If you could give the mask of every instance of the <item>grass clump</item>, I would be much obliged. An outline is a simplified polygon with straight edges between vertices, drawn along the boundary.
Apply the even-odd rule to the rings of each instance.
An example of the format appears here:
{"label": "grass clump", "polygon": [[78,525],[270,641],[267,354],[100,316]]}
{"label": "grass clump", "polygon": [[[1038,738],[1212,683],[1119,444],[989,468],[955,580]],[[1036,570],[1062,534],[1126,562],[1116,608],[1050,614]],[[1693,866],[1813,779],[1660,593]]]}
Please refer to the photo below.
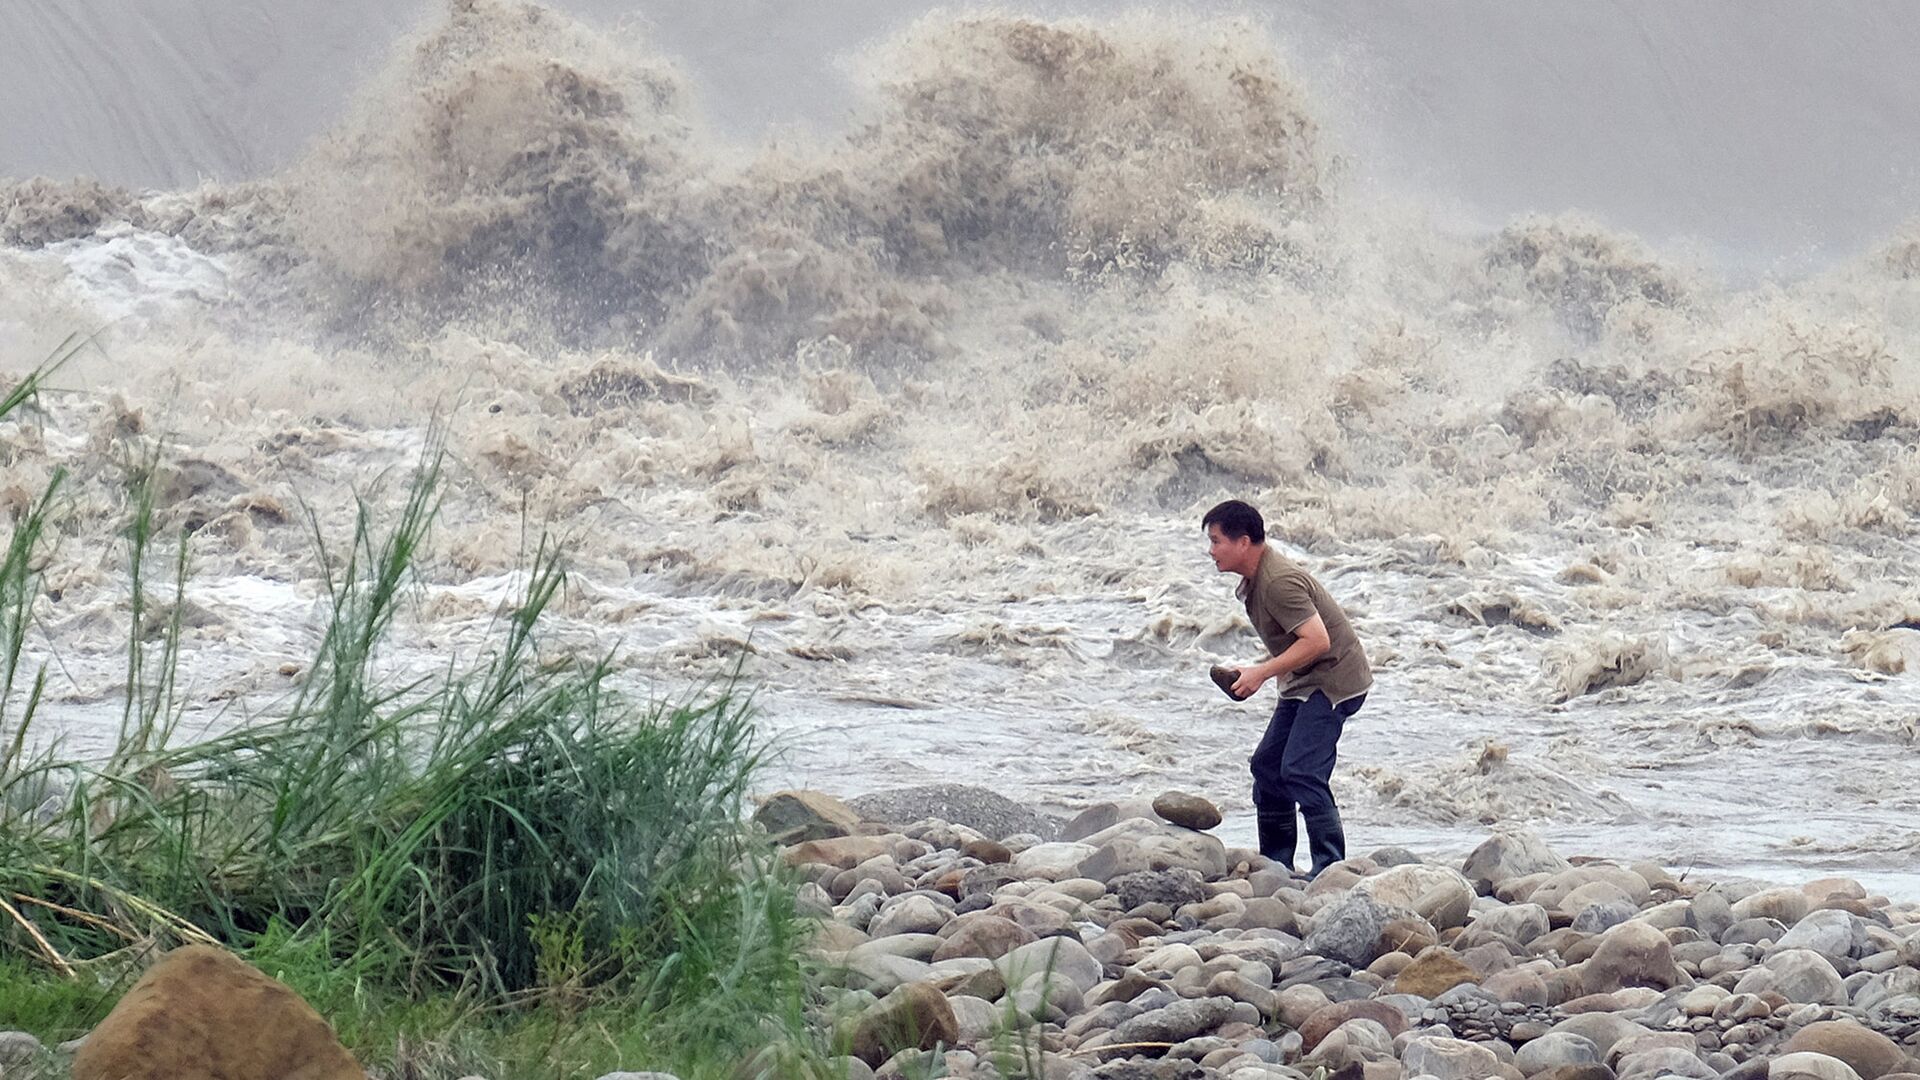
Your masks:
{"label": "grass clump", "polygon": [[[102,760],[63,756],[55,739],[36,751],[29,730],[44,707],[45,669],[29,672],[23,658],[61,477],[12,525],[0,579],[0,1026],[25,1026],[48,1040],[75,1036],[98,1020],[150,956],[177,943],[212,942],[237,950],[311,1000],[367,1062],[396,1075],[574,1075],[619,1067],[673,1067],[686,1077],[727,1074],[745,1055],[798,1035],[803,993],[792,885],[742,823],[742,803],[762,756],[747,700],[728,689],[676,706],[631,701],[611,688],[612,657],[581,660],[542,653],[540,622],[567,582],[561,552],[542,542],[481,657],[408,678],[388,673],[384,660],[438,506],[444,452],[433,438],[388,526],[361,500],[350,542],[336,550],[310,516],[331,613],[299,689],[271,715],[204,742],[174,746],[179,618],[190,569],[185,541],[169,547],[171,605],[152,605],[153,553],[167,534],[153,495],[154,457],[128,467],[129,637],[125,712],[116,748]],[[0,415],[33,401],[45,368],[0,401]]]}

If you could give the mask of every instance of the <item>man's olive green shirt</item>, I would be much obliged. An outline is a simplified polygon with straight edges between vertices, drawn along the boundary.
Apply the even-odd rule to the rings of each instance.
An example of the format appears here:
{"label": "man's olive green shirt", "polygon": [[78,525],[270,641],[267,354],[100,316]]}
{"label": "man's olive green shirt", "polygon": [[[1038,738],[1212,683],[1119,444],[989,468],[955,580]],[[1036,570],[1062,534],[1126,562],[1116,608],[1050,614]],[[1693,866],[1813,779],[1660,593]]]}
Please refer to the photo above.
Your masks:
{"label": "man's olive green shirt", "polygon": [[1297,630],[1317,613],[1323,621],[1329,641],[1328,652],[1281,683],[1282,698],[1303,700],[1320,690],[1335,705],[1367,693],[1372,684],[1371,668],[1363,649],[1342,609],[1313,576],[1298,564],[1272,548],[1265,547],[1255,576],[1244,580],[1238,590],[1251,623],[1273,656],[1280,656],[1297,641]]}

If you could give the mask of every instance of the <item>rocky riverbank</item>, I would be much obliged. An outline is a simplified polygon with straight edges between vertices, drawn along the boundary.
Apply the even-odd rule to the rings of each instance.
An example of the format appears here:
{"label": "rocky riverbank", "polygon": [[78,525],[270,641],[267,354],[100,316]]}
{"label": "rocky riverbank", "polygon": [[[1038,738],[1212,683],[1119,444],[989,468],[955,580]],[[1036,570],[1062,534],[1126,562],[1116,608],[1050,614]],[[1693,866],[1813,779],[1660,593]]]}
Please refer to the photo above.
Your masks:
{"label": "rocky riverbank", "polygon": [[1662,867],[1559,852],[1523,829],[1497,829],[1463,860],[1441,861],[1394,847],[1351,858],[1310,881],[1205,832],[1220,816],[1204,799],[1171,793],[1155,800],[1094,805],[1072,820],[1006,833],[1018,816],[991,793],[948,787],[843,802],[815,792],[786,792],[764,801],[757,817],[787,843],[782,856],[805,877],[799,900],[822,918],[811,948],[829,984],[816,1021],[838,1033],[849,1077],[1042,1077],[1115,1080],[1390,1080],[1501,1077],[1513,1080],[1654,1080],[1664,1076],[1745,1080],[1920,1080],[1920,910],[1836,877],[1783,887],[1747,880],[1703,880]]}

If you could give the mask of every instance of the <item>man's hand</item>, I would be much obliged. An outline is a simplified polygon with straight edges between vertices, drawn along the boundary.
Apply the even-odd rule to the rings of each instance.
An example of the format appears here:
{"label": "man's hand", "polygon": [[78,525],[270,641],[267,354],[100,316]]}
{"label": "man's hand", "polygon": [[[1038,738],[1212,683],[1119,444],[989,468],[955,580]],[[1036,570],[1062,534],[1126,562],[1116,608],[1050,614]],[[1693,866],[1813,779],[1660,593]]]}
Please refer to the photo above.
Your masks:
{"label": "man's hand", "polygon": [[1268,664],[1251,664],[1242,668],[1239,677],[1233,685],[1230,692],[1239,700],[1246,700],[1255,694],[1271,677]]}

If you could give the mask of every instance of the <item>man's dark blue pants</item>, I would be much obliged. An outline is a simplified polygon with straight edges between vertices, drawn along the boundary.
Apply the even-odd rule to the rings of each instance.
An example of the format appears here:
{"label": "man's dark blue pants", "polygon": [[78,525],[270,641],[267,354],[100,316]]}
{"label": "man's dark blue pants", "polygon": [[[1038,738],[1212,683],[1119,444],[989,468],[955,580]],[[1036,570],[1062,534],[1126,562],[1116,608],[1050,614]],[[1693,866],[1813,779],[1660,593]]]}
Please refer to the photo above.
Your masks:
{"label": "man's dark blue pants", "polygon": [[1323,692],[1316,691],[1306,699],[1283,699],[1276,708],[1265,735],[1250,759],[1261,853],[1291,870],[1297,839],[1296,810],[1306,823],[1313,874],[1346,857],[1340,814],[1329,785],[1344,723],[1361,709],[1365,694],[1335,706]]}

